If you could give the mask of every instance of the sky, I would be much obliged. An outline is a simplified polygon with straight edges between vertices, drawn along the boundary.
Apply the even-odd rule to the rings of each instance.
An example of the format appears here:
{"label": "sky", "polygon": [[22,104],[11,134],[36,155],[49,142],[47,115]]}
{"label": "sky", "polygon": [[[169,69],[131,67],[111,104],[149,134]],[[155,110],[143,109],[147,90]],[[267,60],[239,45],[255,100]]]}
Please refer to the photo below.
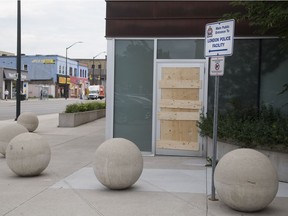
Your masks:
{"label": "sky", "polygon": [[[106,5],[105,0],[21,0],[21,54],[34,55],[38,54],[43,55],[55,55],[65,56],[67,48],[76,42],[84,42],[82,43],[77,43],[68,49],[68,58],[91,59],[97,55],[96,59],[105,57],[105,52],[107,48],[105,34],[105,27]],[[10,52],[17,54],[17,0],[0,0],[0,51]]]}

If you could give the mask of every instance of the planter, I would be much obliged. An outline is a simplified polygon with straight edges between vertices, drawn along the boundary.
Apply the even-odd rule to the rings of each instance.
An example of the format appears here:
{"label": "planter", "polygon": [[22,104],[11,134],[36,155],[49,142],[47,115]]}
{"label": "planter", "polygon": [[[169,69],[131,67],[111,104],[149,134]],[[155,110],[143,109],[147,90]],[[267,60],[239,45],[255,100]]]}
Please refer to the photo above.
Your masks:
{"label": "planter", "polygon": [[[278,173],[279,181],[284,182],[288,182],[288,155],[287,153],[275,152],[266,150],[256,149],[258,151],[262,153],[268,157],[269,158],[276,169]],[[240,147],[229,143],[227,143],[218,141],[217,144],[217,153],[218,157],[217,157],[219,160],[227,153]],[[213,140],[209,138],[207,138],[207,157],[208,157],[212,158],[213,152]]]}
{"label": "planter", "polygon": [[92,121],[96,120],[100,118],[105,117],[106,113],[106,110],[104,109],[100,109],[102,110],[96,110],[83,112],[71,113],[59,113],[59,123],[58,127],[75,127]]}

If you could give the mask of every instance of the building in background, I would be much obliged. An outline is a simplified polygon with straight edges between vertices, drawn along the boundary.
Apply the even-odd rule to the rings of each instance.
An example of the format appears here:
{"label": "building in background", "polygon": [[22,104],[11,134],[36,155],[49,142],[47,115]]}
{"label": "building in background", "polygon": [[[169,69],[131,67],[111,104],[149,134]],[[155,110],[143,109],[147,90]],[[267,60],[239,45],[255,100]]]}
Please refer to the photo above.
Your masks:
{"label": "building in background", "polygon": [[[29,91],[28,93],[29,97],[54,97],[58,98],[61,97],[65,97],[64,92],[66,85],[68,90],[68,97],[82,97],[82,93],[84,92],[88,85],[88,70],[87,65],[81,64],[77,61],[71,59],[67,59],[67,75],[66,72],[66,58],[58,55],[21,55],[21,69],[28,71],[29,87]],[[16,69],[16,56],[0,56],[0,67]]]}
{"label": "building in background", "polygon": [[106,85],[106,58],[104,59],[94,59],[94,71],[93,68],[93,59],[74,59],[80,63],[87,65],[88,69],[89,78],[88,79],[90,85],[100,85],[100,76],[101,78],[101,85],[107,86]]}
{"label": "building in background", "polygon": [[[16,99],[16,91],[17,79],[18,75],[16,69],[0,67],[0,99],[4,99],[5,98],[4,93],[6,89],[9,91],[8,99]],[[22,94],[27,100],[28,96],[29,87],[28,82],[28,71],[24,70],[22,70],[21,73],[21,87],[20,91]]]}

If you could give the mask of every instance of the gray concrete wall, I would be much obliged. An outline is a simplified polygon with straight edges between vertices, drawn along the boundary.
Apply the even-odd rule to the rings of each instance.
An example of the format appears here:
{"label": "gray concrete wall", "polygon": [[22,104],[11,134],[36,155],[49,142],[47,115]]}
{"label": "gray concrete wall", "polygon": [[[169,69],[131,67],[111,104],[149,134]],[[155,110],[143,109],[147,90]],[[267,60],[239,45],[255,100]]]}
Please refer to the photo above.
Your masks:
{"label": "gray concrete wall", "polygon": [[106,111],[105,109],[101,110],[96,110],[84,112],[72,113],[59,113],[59,123],[58,127],[75,127],[95,120],[100,118],[105,117]]}

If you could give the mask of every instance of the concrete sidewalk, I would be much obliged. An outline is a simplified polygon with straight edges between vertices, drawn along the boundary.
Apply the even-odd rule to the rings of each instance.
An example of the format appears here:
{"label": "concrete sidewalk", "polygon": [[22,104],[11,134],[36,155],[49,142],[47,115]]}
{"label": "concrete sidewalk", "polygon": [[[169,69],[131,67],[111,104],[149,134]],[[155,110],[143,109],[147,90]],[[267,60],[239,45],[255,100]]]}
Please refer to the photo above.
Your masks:
{"label": "concrete sidewalk", "polygon": [[[218,216],[263,215],[284,216],[288,215],[288,184],[280,183],[277,196],[271,204],[261,212],[253,213],[243,213],[232,210],[219,201],[209,201],[208,197],[211,189],[211,168],[205,167],[206,160],[202,158],[187,157],[149,156],[144,156],[144,169],[140,178],[133,187],[127,190],[113,191],[106,188],[99,183],[94,174],[91,165],[96,148],[105,140],[105,118],[74,128],[58,128],[58,114],[38,116],[40,124],[35,132],[47,140],[51,147],[52,154],[50,163],[47,169],[39,177],[19,178],[8,167],[4,157],[0,155],[0,215],[14,216],[18,215],[33,216],[67,216],[162,216]],[[14,121],[0,121],[0,125]]]}

